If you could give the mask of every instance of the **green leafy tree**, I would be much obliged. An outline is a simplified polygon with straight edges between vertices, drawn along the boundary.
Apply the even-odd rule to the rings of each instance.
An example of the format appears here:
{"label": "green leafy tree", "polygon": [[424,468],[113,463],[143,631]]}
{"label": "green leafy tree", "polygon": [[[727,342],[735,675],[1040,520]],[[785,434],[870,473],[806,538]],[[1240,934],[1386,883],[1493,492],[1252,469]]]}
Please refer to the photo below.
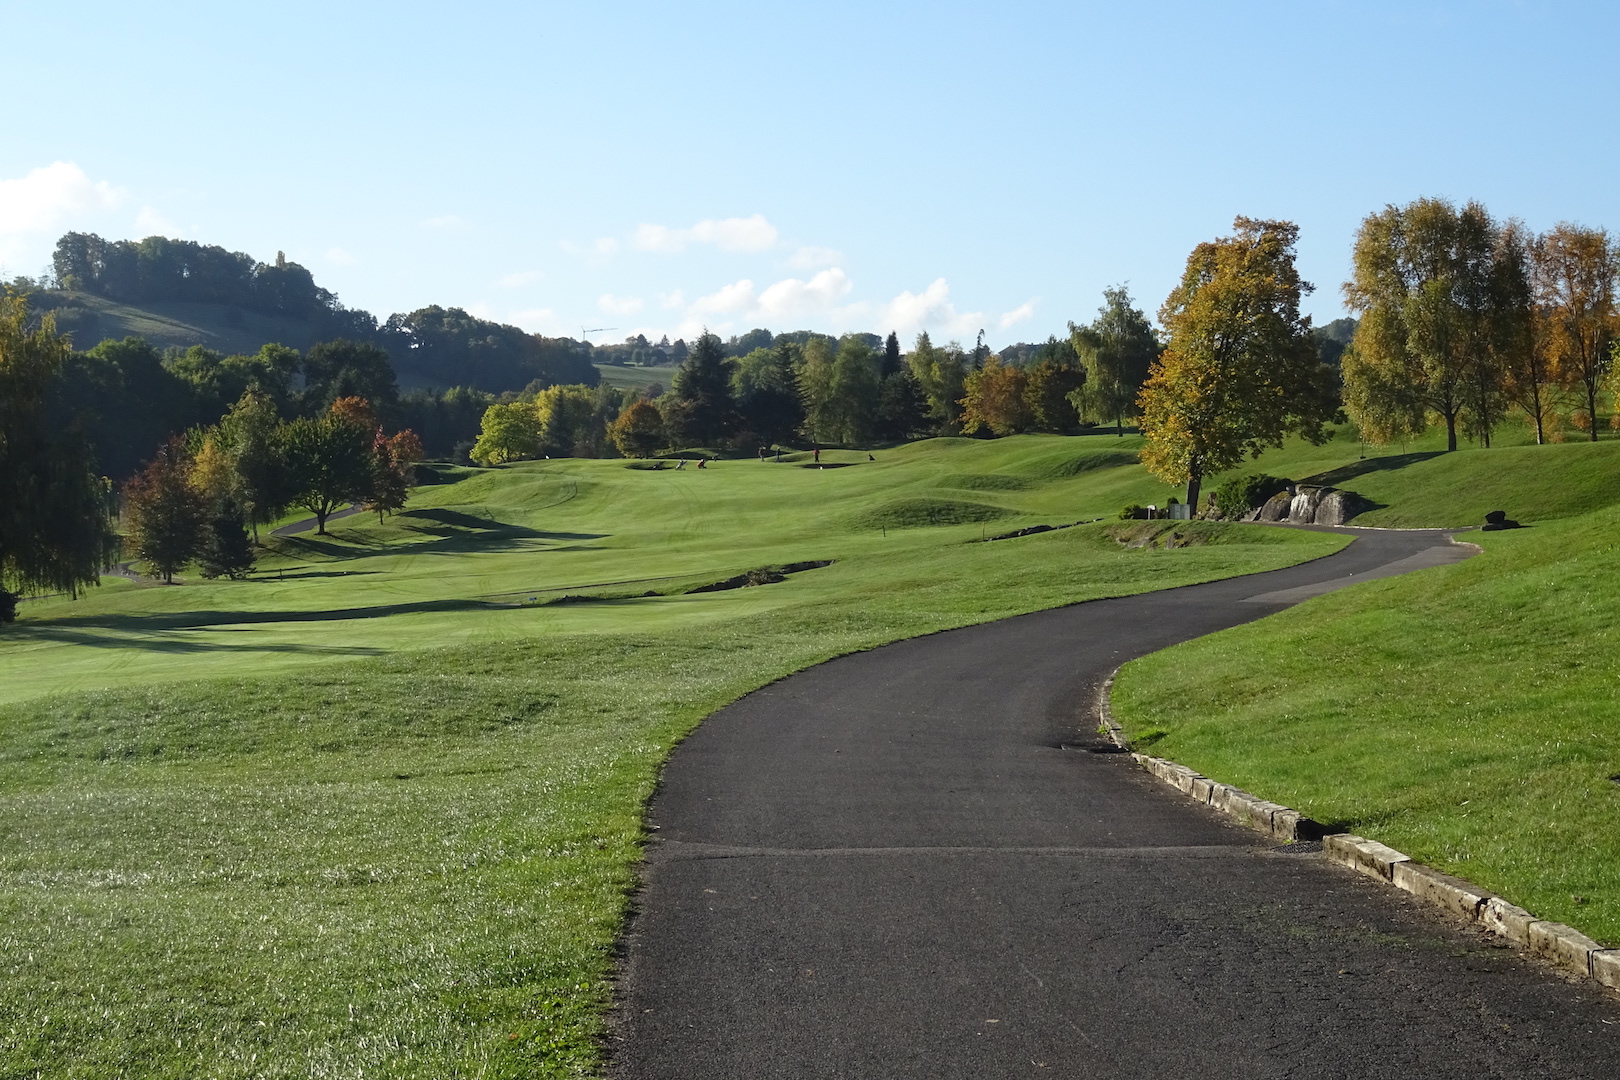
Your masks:
{"label": "green leafy tree", "polygon": [[653,403],[643,400],[637,400],[624,409],[609,428],[609,437],[625,457],[642,458],[650,457],[666,444],[663,417]]}
{"label": "green leafy tree", "polygon": [[731,388],[731,374],[723,343],[717,336],[705,331],[677,370],[674,380],[675,410],[664,415],[680,445],[717,446],[723,444],[736,428],[738,418]]}
{"label": "green leafy tree", "polygon": [[70,348],[67,338],[55,332],[54,320],[47,314],[31,328],[25,299],[11,294],[0,297],[0,623],[13,621],[21,594],[57,589],[77,596],[82,587],[98,584],[100,571],[112,559],[117,543],[110,529],[108,488],[95,472],[93,452],[87,436],[76,423],[59,422],[47,414],[46,403],[51,384],[63,370]]}
{"label": "green leafy tree", "polygon": [[905,359],[928,404],[929,418],[937,435],[954,435],[961,431],[962,413],[960,402],[963,396],[968,366],[966,355],[955,341],[943,347],[934,346],[927,332],[920,332],[912,349]]}
{"label": "green leafy tree", "polygon": [[804,406],[796,367],[801,357],[802,347],[795,342],[779,341],[774,348],[753,350],[739,359],[732,377],[732,385],[742,429],[762,444],[776,444],[790,439],[804,422]]}
{"label": "green leafy tree", "polygon": [[606,438],[597,392],[594,388],[581,385],[547,387],[536,395],[533,406],[539,427],[542,452],[554,456],[594,457],[600,454]]}
{"label": "green leafy tree", "polygon": [[490,405],[484,412],[481,434],[470,452],[471,459],[481,465],[488,466],[537,457],[542,453],[540,424],[532,403],[522,402]]}
{"label": "green leafy tree", "polygon": [[231,455],[240,485],[239,492],[244,515],[253,528],[256,538],[258,525],[271,523],[291,504],[296,493],[279,432],[280,424],[275,403],[264,391],[255,387],[247,389],[221,420],[218,435]]}
{"label": "green leafy tree", "polygon": [[298,418],[282,427],[281,441],[295,494],[291,503],[309,510],[316,518],[318,535],[326,535],[326,522],[331,513],[349,503],[366,501],[371,496],[374,473],[372,446],[375,431],[331,411],[319,418]]}
{"label": "green leafy tree", "polygon": [[1088,375],[1081,367],[1045,357],[1026,370],[1025,398],[1031,411],[1035,430],[1058,434],[1069,434],[1076,430],[1079,420],[1074,400],[1083,391]]}
{"label": "green leafy tree", "polygon": [[883,379],[879,393],[874,421],[876,437],[883,440],[903,441],[928,433],[930,426],[927,400],[915,377],[903,364]]}
{"label": "green leafy tree", "polygon": [[154,576],[161,575],[166,583],[173,583],[173,574],[195,558],[202,548],[209,512],[205,495],[192,483],[192,461],[186,450],[184,440],[177,436],[162,445],[150,463],[124,485],[124,524],[130,551],[146,563]]}
{"label": "green leafy tree", "polygon": [[386,351],[373,344],[340,339],[321,343],[310,348],[303,361],[304,387],[300,396],[300,406],[305,415],[316,416],[324,412],[338,399],[349,397],[365,398],[381,415],[391,418],[398,401],[398,391],[394,369]]}
{"label": "green leafy tree", "polygon": [[1524,267],[1516,232],[1507,232],[1475,201],[1458,208],[1444,200],[1425,197],[1402,207],[1390,206],[1365,218],[1354,242],[1352,279],[1343,286],[1348,305],[1362,316],[1341,363],[1345,407],[1369,442],[1386,443],[1419,434],[1434,416],[1446,425],[1448,449],[1456,449],[1459,427],[1466,427],[1486,441],[1504,409],[1503,387],[1507,381],[1505,352],[1523,340],[1513,328],[1525,315]]}
{"label": "green leafy tree", "polygon": [[867,442],[874,433],[881,381],[879,370],[881,358],[860,335],[850,334],[841,339],[830,370],[825,397],[818,410],[816,436],[819,440],[853,445]]}
{"label": "green leafy tree", "polygon": [[1085,327],[1070,323],[1070,342],[1086,373],[1085,383],[1074,400],[1082,419],[1092,423],[1112,423],[1122,436],[1125,421],[1136,417],[1139,392],[1162,348],[1146,315],[1135,307],[1124,284],[1104,291],[1105,305],[1099,309],[1098,317]]}
{"label": "green leafy tree", "polygon": [[1170,338],[1141,393],[1142,429],[1148,441],[1140,456],[1150,473],[1169,483],[1187,483],[1187,503],[1196,508],[1204,476],[1236,466],[1246,456],[1280,444],[1292,430],[1318,444],[1332,435],[1326,425],[1336,410],[1332,372],[1319,361],[1308,318],[1299,313],[1300,297],[1312,287],[1298,276],[1294,261],[1298,229],[1293,223],[1239,218],[1234,221],[1235,235],[1198,245],[1190,255],[1182,278],[1158,314]]}

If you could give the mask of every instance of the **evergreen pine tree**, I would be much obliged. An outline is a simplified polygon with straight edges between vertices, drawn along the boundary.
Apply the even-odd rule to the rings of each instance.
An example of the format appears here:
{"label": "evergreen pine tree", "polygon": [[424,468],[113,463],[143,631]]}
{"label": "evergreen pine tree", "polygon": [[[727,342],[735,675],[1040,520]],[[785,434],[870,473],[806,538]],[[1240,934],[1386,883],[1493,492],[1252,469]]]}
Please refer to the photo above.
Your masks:
{"label": "evergreen pine tree", "polygon": [[242,580],[253,568],[255,559],[244,518],[242,506],[237,500],[227,497],[218,503],[203,535],[198,561],[203,577],[212,579],[224,576],[234,580]]}

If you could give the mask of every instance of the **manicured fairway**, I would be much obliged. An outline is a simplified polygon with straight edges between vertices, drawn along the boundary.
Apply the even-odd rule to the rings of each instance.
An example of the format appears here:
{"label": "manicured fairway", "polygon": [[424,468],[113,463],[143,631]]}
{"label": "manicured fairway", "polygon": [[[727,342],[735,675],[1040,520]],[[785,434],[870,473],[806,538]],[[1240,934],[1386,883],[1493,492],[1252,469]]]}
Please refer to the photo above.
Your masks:
{"label": "manicured fairway", "polygon": [[[943,440],[877,455],[829,455],[844,469],[726,461],[704,470],[639,471],[621,462],[547,461],[465,476],[415,493],[410,516],[348,520],[333,538],[282,544],[285,577],[177,587],[114,585],[76,603],[34,600],[0,642],[0,861],[0,1076],[567,1076],[593,1071],[613,947],[639,848],[641,807],[669,747],[707,713],[748,690],[819,660],[898,638],[1066,603],[1291,564],[1338,548],[1340,538],[1244,526],[1178,526],[1193,546],[1124,548],[1100,524],[984,544],[980,533],[1110,514],[1122,504],[1165,498],[1114,439]],[[674,596],[683,587],[764,565],[831,558],[837,562],[758,589]],[[557,596],[617,596],[617,600],[546,604]]]}

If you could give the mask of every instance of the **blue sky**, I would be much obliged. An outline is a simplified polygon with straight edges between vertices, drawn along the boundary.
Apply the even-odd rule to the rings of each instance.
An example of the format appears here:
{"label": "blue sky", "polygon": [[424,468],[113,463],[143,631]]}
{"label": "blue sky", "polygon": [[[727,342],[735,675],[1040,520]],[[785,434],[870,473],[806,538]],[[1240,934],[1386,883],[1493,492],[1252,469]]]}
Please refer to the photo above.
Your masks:
{"label": "blue sky", "polygon": [[346,301],[380,316],[438,302],[553,335],[611,326],[592,340],[752,328],[929,332],[970,342],[981,327],[992,345],[1043,338],[1095,313],[1104,287],[1123,282],[1154,313],[1196,242],[1226,233],[1235,214],[1298,221],[1301,271],[1319,287],[1306,306],[1321,322],[1337,316],[1353,230],[1368,211],[1423,195],[1474,198],[1539,230],[1562,220],[1615,224],[1617,10],[1612,4],[1547,2],[881,3],[802,4],[668,4],[0,4],[7,39],[5,137],[0,139],[0,262],[9,274],[37,274],[63,230],[94,230],[110,238],[176,234],[271,259],[282,249]]}

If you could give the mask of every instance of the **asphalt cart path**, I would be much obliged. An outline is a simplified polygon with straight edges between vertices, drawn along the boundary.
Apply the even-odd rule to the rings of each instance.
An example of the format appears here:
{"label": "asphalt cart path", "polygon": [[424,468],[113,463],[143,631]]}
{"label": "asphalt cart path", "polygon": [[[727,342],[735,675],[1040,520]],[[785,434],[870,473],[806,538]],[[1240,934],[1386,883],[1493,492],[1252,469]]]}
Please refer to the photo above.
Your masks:
{"label": "asphalt cart path", "polygon": [[656,827],[624,953],[610,1073],[622,1080],[1075,1077],[1120,1078],[1620,1077],[1620,1003],[1598,988],[1565,980],[1399,893],[1323,860],[1313,844],[1281,846],[1158,784],[1123,754],[1096,753],[1094,698],[1102,680],[1124,660],[1271,613],[1329,588],[1464,557],[1441,533],[1350,530],[1358,539],[1340,554],[1286,570],[1049,611],[903,642],[829,662],[762,689],[711,716],[673,753],[649,812]]}

